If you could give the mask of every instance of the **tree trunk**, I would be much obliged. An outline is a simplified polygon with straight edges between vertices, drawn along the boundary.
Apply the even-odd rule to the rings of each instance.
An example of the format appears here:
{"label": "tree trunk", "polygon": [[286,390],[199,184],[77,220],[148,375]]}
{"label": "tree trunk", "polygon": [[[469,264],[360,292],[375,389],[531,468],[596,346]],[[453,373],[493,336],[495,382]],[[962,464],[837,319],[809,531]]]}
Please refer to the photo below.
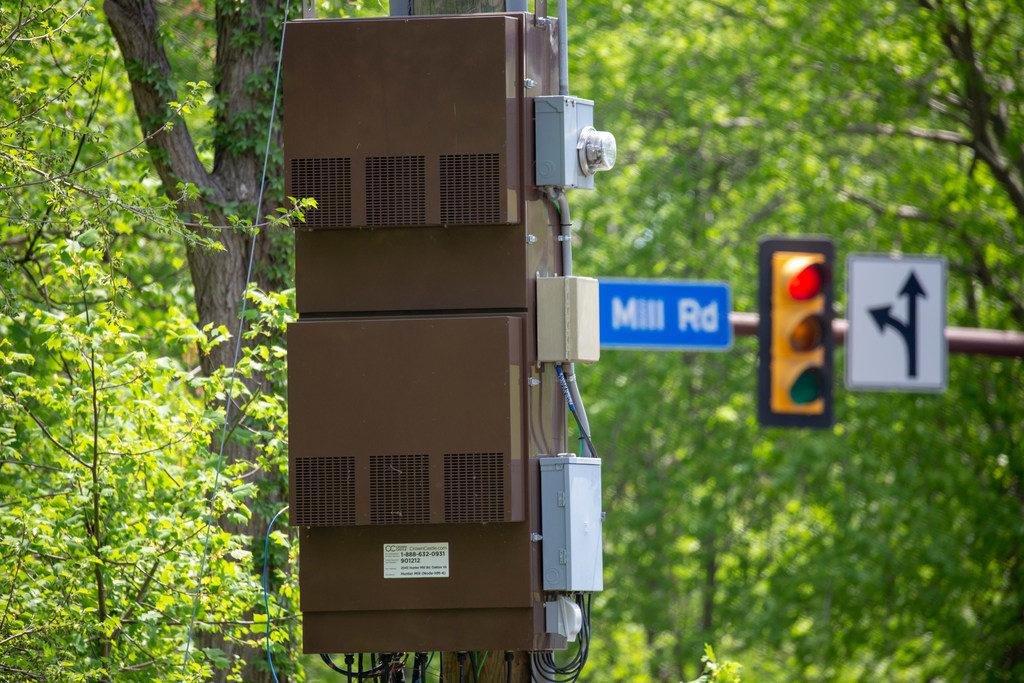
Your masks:
{"label": "tree trunk", "polygon": [[[284,3],[276,0],[253,0],[243,3],[216,2],[217,55],[215,87],[219,104],[215,123],[215,162],[209,173],[200,160],[187,125],[178,118],[169,130],[160,130],[173,114],[167,103],[178,99],[168,58],[162,46],[155,0],[105,0],[103,10],[120,47],[143,134],[150,137],[148,144],[151,159],[169,198],[182,201],[182,213],[207,215],[214,225],[227,225],[226,217],[236,210],[242,219],[266,216],[279,206],[279,198],[265,196],[257,212],[266,141],[269,107],[280,42],[279,21],[283,20]],[[219,252],[192,244],[186,245],[199,325],[223,325],[232,333],[232,340],[217,347],[200,360],[206,375],[233,362],[240,308],[250,256],[253,261],[253,281],[263,289],[286,287],[289,242],[279,231],[260,229],[255,240],[255,253],[250,254],[252,238],[239,229],[200,229],[201,234],[218,242],[225,248]],[[260,683],[273,680],[261,665],[264,654],[258,649],[244,647],[219,635],[203,634],[198,646],[220,648],[232,660],[240,656],[244,660],[243,679]],[[257,462],[256,450],[230,441],[225,446],[224,463]],[[225,530],[253,538],[265,535],[268,520],[254,516],[243,526],[223,524]],[[198,198],[184,199],[179,183],[192,184],[199,192]],[[269,88],[253,87],[256,80],[269,78]],[[280,146],[280,128],[275,127],[273,144]],[[280,168],[269,167],[268,178],[280,175]],[[214,680],[223,681],[226,673],[219,671]],[[214,436],[214,448],[219,447],[220,433]],[[257,376],[254,385],[265,381]],[[267,478],[262,471],[256,478]]]}

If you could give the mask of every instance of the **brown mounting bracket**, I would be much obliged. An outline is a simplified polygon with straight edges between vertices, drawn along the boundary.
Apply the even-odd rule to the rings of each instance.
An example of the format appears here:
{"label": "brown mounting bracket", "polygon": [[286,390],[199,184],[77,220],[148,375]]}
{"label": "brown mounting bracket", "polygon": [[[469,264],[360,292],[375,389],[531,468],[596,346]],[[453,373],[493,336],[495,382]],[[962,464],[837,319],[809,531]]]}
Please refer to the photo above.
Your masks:
{"label": "brown mounting bracket", "polygon": [[315,0],[302,0],[302,19],[316,19],[316,9]]}

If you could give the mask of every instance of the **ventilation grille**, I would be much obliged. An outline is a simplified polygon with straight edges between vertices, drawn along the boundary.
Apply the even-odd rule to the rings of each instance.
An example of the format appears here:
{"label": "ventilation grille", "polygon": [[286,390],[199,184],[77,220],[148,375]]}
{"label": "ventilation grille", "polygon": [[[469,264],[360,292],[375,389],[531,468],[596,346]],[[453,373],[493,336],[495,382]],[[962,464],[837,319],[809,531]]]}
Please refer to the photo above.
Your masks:
{"label": "ventilation grille", "polygon": [[429,504],[429,456],[425,455],[389,455],[370,457],[370,524],[405,524],[428,523],[430,515]]}
{"label": "ventilation grille", "polygon": [[311,158],[309,159],[292,159],[291,164],[291,185],[289,195],[298,198],[313,197],[317,203],[317,208],[305,211],[305,226],[313,227],[351,226],[351,160],[347,158]]}
{"label": "ventilation grille", "polygon": [[501,521],[504,517],[505,498],[504,491],[504,453],[472,453],[468,454],[444,454],[445,522],[476,522]]}
{"label": "ventilation grille", "polygon": [[300,526],[327,526],[350,525],[355,523],[354,457],[311,457],[294,459],[295,508],[292,512],[293,524]]}
{"label": "ventilation grille", "polygon": [[367,157],[366,162],[366,221],[368,225],[411,225],[424,224],[426,217],[425,156],[386,156],[384,157]]}
{"label": "ventilation grille", "polygon": [[500,154],[473,154],[441,155],[440,160],[440,219],[443,224],[474,224],[498,222],[500,218]]}

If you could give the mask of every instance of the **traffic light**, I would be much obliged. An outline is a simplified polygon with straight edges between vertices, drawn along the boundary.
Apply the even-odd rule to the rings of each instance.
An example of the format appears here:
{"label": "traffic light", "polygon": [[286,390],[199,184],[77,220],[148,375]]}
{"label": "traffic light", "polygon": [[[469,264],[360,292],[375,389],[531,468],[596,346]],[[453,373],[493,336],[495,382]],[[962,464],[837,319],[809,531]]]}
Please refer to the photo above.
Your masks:
{"label": "traffic light", "polygon": [[831,241],[823,239],[795,238],[766,238],[761,241],[759,251],[759,332],[758,417],[762,426],[827,427],[833,424],[832,360],[833,348],[832,326],[834,251]]}

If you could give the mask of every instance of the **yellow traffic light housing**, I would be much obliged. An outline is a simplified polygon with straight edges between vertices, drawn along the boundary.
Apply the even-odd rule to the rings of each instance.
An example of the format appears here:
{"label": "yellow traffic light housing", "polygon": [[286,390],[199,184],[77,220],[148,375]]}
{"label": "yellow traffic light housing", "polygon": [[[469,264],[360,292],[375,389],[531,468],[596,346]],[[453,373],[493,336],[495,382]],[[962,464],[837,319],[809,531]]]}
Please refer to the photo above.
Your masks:
{"label": "yellow traffic light housing", "polygon": [[819,239],[785,238],[768,238],[761,242],[759,254],[759,293],[760,313],[759,336],[759,420],[762,425],[804,427],[827,427],[833,423],[832,389],[832,363],[833,341],[831,332],[833,295],[832,280],[834,250],[830,241]]}

